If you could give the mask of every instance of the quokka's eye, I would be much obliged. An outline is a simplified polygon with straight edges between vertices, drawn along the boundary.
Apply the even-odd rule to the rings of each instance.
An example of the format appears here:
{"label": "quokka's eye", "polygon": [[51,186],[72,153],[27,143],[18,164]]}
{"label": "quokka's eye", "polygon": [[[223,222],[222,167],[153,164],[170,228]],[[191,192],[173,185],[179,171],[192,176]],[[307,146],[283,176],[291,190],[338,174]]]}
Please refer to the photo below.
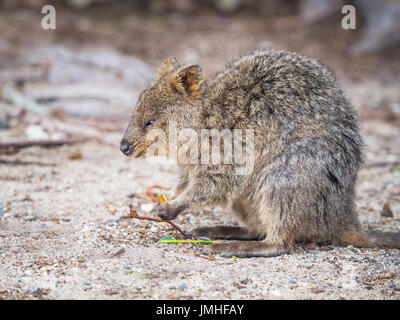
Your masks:
{"label": "quokka's eye", "polygon": [[155,120],[151,120],[147,122],[144,126],[144,128],[146,128],[150,126],[154,123]]}

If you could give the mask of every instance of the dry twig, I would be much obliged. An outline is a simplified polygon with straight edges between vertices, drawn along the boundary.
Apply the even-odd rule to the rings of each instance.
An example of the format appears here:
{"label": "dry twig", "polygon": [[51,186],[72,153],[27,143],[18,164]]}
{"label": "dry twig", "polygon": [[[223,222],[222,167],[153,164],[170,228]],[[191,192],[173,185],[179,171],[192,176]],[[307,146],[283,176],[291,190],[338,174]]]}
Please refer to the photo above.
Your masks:
{"label": "dry twig", "polygon": [[163,220],[159,218],[150,217],[146,216],[142,216],[138,215],[131,207],[130,212],[130,216],[134,218],[142,220],[146,220],[158,222],[164,222],[168,223],[183,235],[185,238],[190,239],[190,238],[181,228],[171,221],[165,220]]}
{"label": "dry twig", "polygon": [[49,140],[29,140],[25,141],[5,142],[0,142],[0,150],[5,149],[12,149],[17,150],[28,147],[35,146],[48,147],[52,147],[69,144],[74,144],[84,142],[87,140],[82,138],[80,139],[71,139]]}

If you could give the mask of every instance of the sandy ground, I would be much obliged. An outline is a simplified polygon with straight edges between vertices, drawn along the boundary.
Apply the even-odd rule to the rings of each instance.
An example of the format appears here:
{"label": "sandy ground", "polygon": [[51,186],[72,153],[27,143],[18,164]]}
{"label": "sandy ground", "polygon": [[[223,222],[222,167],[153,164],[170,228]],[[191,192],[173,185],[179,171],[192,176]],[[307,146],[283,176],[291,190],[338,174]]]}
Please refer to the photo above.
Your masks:
{"label": "sandy ground", "polygon": [[[14,155],[0,155],[0,298],[7,299],[313,299],[400,299],[400,250],[323,246],[297,246],[293,254],[272,258],[255,258],[245,259],[205,256],[200,253],[201,245],[180,245],[159,243],[162,236],[180,237],[178,233],[167,225],[126,218],[130,205],[136,206],[147,215],[153,204],[145,194],[146,188],[154,184],[174,187],[177,177],[176,167],[164,165],[150,165],[146,161],[124,157],[117,148],[127,120],[121,120],[107,136],[107,143],[95,140],[76,146],[65,146],[49,149],[34,147],[25,149]],[[208,77],[222,67],[224,61],[237,53],[247,52],[261,44],[287,48],[322,57],[339,75],[347,94],[363,116],[362,133],[366,141],[365,163],[359,175],[356,200],[359,216],[364,226],[389,231],[400,231],[400,126],[384,116],[376,118],[375,111],[385,107],[396,113],[400,104],[398,89],[398,63],[390,51],[379,57],[365,57],[356,62],[343,59],[345,44],[352,38],[345,36],[342,43],[326,47],[303,30],[292,33],[279,40],[281,34],[268,31],[261,20],[234,20],[224,17],[208,17],[210,23],[205,25],[206,17],[195,18],[189,28],[182,28],[182,17],[174,17],[155,24],[137,17],[117,19],[124,27],[150,39],[150,43],[126,42],[126,33],[113,33],[114,28],[121,28],[118,23],[100,28],[97,21],[81,17],[76,20],[76,28],[84,28],[84,37],[104,38],[111,45],[129,54],[134,54],[155,67],[163,57],[171,54],[204,65]],[[180,215],[175,222],[185,230],[201,226],[237,223],[235,217],[225,208],[211,208]],[[2,27],[7,28],[9,51],[16,46],[28,47],[33,44],[21,33],[15,41],[10,40],[14,29],[3,21],[12,18],[2,16]],[[394,217],[381,217],[383,203],[389,203]],[[18,134],[26,124],[17,124],[6,135]],[[78,150],[82,152],[81,159],[71,160],[68,155]],[[22,25],[34,17],[27,12],[18,22]],[[39,40],[45,43],[57,43],[55,35]],[[170,38],[165,38],[165,24],[173,30]],[[230,30],[223,42],[219,42],[229,26]],[[62,43],[70,43],[68,32]],[[146,34],[153,28],[153,38]],[[7,53],[1,56],[3,66]],[[158,44],[162,49],[152,51]],[[60,21],[60,27],[69,19]]]}
{"label": "sandy ground", "polygon": [[[146,187],[158,183],[168,186],[175,185],[177,174],[173,167],[149,165],[146,161],[126,158],[115,148],[92,142],[84,145],[82,160],[69,160],[66,155],[73,147],[62,147],[54,150],[28,149],[2,161],[0,172],[2,186],[0,195],[5,207],[5,212],[0,221],[1,231],[0,295],[4,298],[24,298],[41,297],[60,299],[142,298],[201,299],[279,299],[400,299],[400,252],[396,250],[375,250],[325,246],[313,248],[297,247],[294,254],[274,258],[228,259],[201,255],[198,245],[161,244],[158,240],[164,236],[179,236],[172,228],[155,223],[126,219],[129,204],[152,202],[145,199],[136,200],[132,194],[145,197]],[[400,171],[377,167],[362,169],[359,177],[357,203],[363,224],[384,230],[399,230],[399,201],[391,202],[395,218],[380,217],[381,205],[394,192],[398,200]],[[217,209],[183,214],[175,220],[185,231],[199,226],[223,223],[234,224],[236,219],[226,210]],[[364,135],[370,146],[372,140],[367,131],[379,127],[382,132],[378,140],[375,136],[373,143],[385,143],[390,154],[400,143],[400,128],[386,127],[380,122],[364,123]],[[393,129],[397,132],[395,140],[392,134]],[[113,256],[123,248],[124,252]]]}

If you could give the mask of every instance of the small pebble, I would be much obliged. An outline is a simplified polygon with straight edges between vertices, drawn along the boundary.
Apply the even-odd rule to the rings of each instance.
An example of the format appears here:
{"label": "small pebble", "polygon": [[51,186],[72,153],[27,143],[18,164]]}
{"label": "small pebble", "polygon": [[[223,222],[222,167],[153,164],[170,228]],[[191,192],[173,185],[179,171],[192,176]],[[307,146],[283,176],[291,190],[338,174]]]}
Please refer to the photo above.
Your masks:
{"label": "small pebble", "polygon": [[381,216],[386,217],[393,217],[393,212],[389,203],[385,202],[387,203],[384,203],[381,213]]}
{"label": "small pebble", "polygon": [[83,282],[82,285],[85,286],[90,286],[90,282]]}
{"label": "small pebble", "polygon": [[112,206],[108,204],[106,204],[107,209],[108,209],[111,214],[115,214],[117,211],[117,209]]}
{"label": "small pebble", "polygon": [[182,283],[178,285],[178,289],[183,290],[187,288],[186,284],[184,283]]}
{"label": "small pebble", "polygon": [[79,148],[77,149],[72,151],[67,154],[68,159],[73,160],[78,160],[82,159],[82,153],[80,149]]}
{"label": "small pebble", "polygon": [[326,291],[322,288],[312,288],[311,291],[313,293],[320,293]]}
{"label": "small pebble", "polygon": [[114,295],[119,293],[118,289],[116,289],[110,288],[112,289],[105,289],[105,294],[110,295]]}
{"label": "small pebble", "polygon": [[124,266],[123,269],[127,270],[131,270],[131,267],[129,266]]}
{"label": "small pebble", "polygon": [[294,280],[289,280],[289,283],[292,284],[296,284],[296,281]]}

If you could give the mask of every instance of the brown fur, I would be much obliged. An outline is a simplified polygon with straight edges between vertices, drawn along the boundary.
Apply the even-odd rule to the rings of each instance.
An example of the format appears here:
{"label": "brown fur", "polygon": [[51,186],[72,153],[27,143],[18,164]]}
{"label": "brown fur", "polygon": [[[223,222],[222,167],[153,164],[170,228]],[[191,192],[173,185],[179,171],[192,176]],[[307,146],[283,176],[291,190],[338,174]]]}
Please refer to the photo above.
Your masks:
{"label": "brown fur", "polygon": [[235,164],[181,164],[181,175],[173,200],[158,206],[158,215],[165,219],[172,219],[184,211],[216,205],[230,207],[247,228],[202,227],[192,232],[194,236],[244,240],[262,239],[261,241],[231,242],[207,246],[207,251],[224,255],[249,256],[274,256],[287,252],[296,242],[329,241],[345,245],[400,247],[399,236],[385,233],[368,234],[362,231],[354,207],[354,187],[361,158],[362,140],[359,133],[356,113],[345,98],[332,73],[315,59],[284,51],[261,51],[239,58],[231,63],[211,81],[205,83],[200,66],[181,66],[175,58],[170,58],[165,61],[152,85],[142,93],[121,143],[121,150],[126,154],[132,153],[137,157],[142,156],[152,142],[145,142],[149,121],[154,120],[150,127],[161,129],[168,135],[168,120],[175,120],[179,129],[191,128],[198,132],[202,129],[254,129],[255,141],[253,152],[255,156],[254,170],[245,176],[234,175]]}

